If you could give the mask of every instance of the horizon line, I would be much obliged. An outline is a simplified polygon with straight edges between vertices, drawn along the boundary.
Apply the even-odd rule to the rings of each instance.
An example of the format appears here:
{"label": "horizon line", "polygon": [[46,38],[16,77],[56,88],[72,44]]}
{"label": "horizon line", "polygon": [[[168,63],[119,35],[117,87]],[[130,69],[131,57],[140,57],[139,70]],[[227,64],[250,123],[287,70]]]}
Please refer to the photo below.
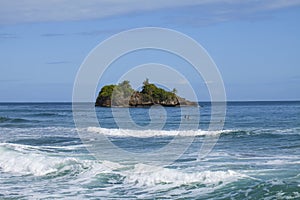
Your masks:
{"label": "horizon line", "polygon": [[[237,100],[219,101],[213,101],[201,100],[196,102],[200,102],[205,103],[216,102],[214,103],[223,102],[229,102],[227,103],[236,102],[300,102],[300,98],[299,100]],[[11,103],[96,103],[94,102],[81,102],[63,101],[10,101],[12,102],[6,101],[0,101],[0,104]]]}

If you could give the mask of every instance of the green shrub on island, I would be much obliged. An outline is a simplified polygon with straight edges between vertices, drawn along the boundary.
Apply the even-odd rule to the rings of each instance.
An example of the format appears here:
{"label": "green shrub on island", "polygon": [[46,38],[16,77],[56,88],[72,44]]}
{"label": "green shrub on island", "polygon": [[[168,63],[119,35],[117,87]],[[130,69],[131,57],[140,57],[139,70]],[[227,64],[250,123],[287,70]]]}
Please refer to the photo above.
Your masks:
{"label": "green shrub on island", "polygon": [[[160,104],[166,102],[176,101],[178,102],[176,94],[172,92],[165,91],[164,89],[160,88],[159,89],[156,85],[149,83],[148,79],[145,80],[147,81],[144,81],[141,93],[144,97],[144,99],[151,100],[155,103],[158,104]],[[173,91],[176,91],[174,88]]]}
{"label": "green shrub on island", "polygon": [[106,85],[108,86],[104,86],[99,93],[99,96],[97,97],[106,98],[111,98],[111,97],[116,86],[114,85]]}

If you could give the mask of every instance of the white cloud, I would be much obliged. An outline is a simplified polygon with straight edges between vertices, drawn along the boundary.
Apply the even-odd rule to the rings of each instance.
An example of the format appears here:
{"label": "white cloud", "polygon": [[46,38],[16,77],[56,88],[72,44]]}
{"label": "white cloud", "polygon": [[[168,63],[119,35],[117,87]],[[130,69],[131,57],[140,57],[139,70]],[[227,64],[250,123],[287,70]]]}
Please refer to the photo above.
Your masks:
{"label": "white cloud", "polygon": [[278,9],[290,6],[300,5],[300,0],[273,0],[257,1],[245,0],[243,1],[237,0],[160,0],[145,1],[139,0],[90,0],[86,1],[80,0],[21,0],[0,0],[0,24],[20,23],[29,22],[60,21],[76,20],[95,19],[99,19],[107,17],[137,12],[146,12],[161,9],[182,7],[189,6],[193,7],[196,6],[203,6],[214,12],[222,11],[222,6],[230,6],[237,7],[245,5],[251,9],[255,8],[258,10],[263,10]]}

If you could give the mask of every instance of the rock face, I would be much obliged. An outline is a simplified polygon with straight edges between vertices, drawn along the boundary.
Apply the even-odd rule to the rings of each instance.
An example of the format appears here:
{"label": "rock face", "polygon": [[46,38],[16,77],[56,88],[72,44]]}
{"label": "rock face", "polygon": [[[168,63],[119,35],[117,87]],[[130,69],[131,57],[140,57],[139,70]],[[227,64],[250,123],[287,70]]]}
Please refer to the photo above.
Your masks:
{"label": "rock face", "polygon": [[107,107],[111,107],[112,106],[111,101],[110,99],[106,98],[97,98],[96,105],[95,103],[96,106]]}
{"label": "rock face", "polygon": [[180,97],[175,94],[175,89],[171,92],[166,91],[161,88],[159,88],[153,84],[151,84],[147,79],[143,84],[142,91],[134,91],[128,81],[124,81],[117,85],[108,85],[103,87],[100,92],[96,100],[95,106],[108,107],[145,107],[154,105],[158,105],[170,107],[181,106],[198,106],[198,103],[185,100],[185,99]]}
{"label": "rock face", "polygon": [[147,106],[151,106],[155,104],[154,102],[149,99],[148,100],[146,99],[145,98],[140,92],[134,92],[131,96],[128,103],[130,105],[128,106],[140,107]]}
{"label": "rock face", "polygon": [[196,102],[189,101],[183,98],[177,96],[180,106],[198,106],[200,105]]}
{"label": "rock face", "polygon": [[180,105],[178,100],[176,95],[170,98],[167,98],[161,101],[157,99],[151,98],[145,98],[145,95],[142,93],[138,92],[134,92],[130,98],[129,101],[129,106],[136,107],[142,107],[156,105],[168,106],[171,107],[178,106]]}

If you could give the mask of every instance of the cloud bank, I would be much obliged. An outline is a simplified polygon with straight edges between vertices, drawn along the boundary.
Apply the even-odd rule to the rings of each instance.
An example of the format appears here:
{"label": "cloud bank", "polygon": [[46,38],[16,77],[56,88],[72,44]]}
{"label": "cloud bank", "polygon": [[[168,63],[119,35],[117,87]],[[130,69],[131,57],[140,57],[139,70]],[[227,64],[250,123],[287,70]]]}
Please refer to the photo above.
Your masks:
{"label": "cloud bank", "polygon": [[[97,19],[139,12],[140,13],[163,9],[183,8],[188,7],[199,7],[207,9],[207,12],[232,12],[239,11],[241,7],[245,7],[244,10],[257,11],[271,10],[300,5],[300,0],[268,0],[260,1],[246,0],[242,1],[238,0],[184,0],[186,1],[178,0],[154,0],[150,1],[132,0],[91,0],[87,1],[77,0],[53,0],[49,1],[45,0],[0,0],[0,24],[11,24],[20,23],[41,22],[66,21]],[[228,7],[233,7],[233,10],[223,10],[223,6]]]}

